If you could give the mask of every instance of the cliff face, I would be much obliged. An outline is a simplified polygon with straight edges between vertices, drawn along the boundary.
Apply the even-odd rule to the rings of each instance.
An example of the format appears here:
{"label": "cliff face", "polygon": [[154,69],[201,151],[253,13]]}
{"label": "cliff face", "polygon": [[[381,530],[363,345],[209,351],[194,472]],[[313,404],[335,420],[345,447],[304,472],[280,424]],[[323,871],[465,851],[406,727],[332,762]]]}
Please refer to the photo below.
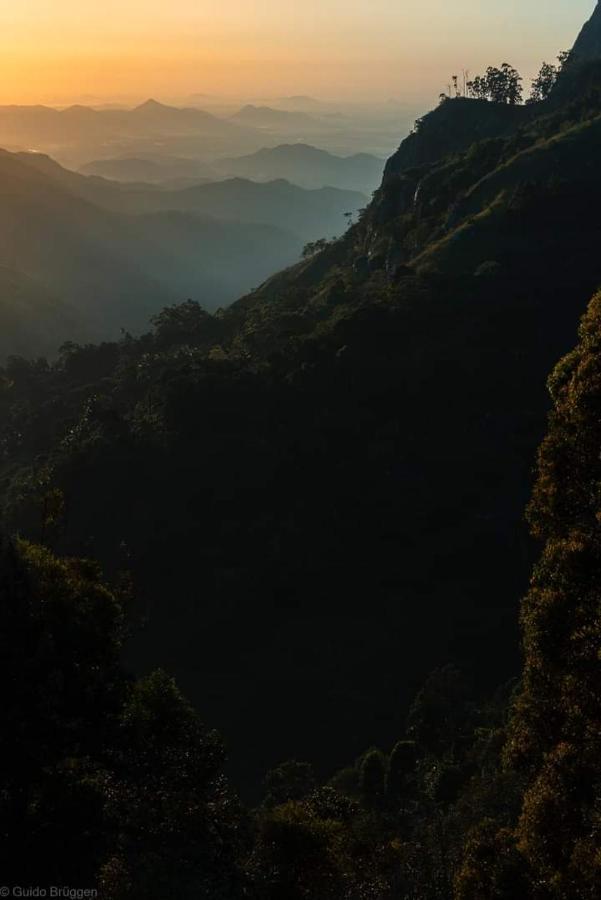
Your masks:
{"label": "cliff face", "polygon": [[581,61],[601,59],[601,4],[598,3],[591,18],[584,26],[573,48],[573,57]]}
{"label": "cliff face", "polygon": [[386,166],[384,181],[405,170],[435,163],[452,154],[463,152],[476,142],[510,134],[533,117],[530,107],[503,105],[459,97],[451,102],[445,102],[418,121],[415,130],[402,143],[398,150],[389,160]]}

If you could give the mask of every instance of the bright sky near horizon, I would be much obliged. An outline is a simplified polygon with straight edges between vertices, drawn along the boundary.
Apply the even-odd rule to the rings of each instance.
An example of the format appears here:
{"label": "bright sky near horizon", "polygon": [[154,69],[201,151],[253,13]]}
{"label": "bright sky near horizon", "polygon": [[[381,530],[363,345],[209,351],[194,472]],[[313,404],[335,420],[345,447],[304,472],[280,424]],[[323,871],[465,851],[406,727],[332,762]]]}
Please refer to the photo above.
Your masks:
{"label": "bright sky near horizon", "polygon": [[596,0],[428,0],[266,0],[19,0],[3,11],[0,35],[0,103],[70,102],[154,96],[161,100],[196,93],[249,97],[309,94],[324,98],[430,100],[444,88],[452,74],[466,68],[475,73],[487,65],[510,61],[529,78],[542,62],[571,45],[584,21],[592,14]]}

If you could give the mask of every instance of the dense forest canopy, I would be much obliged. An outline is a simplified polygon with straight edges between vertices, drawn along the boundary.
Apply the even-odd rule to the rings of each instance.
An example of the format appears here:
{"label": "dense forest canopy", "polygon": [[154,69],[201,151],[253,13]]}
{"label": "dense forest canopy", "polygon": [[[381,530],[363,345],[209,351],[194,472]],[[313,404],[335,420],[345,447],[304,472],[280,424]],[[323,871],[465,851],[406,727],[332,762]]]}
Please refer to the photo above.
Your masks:
{"label": "dense forest canopy", "polygon": [[[530,898],[593,900],[601,887],[599,859],[599,533],[597,497],[600,393],[601,297],[595,297],[583,322],[578,347],[558,365],[548,384],[555,404],[539,457],[538,478],[529,514],[533,530],[546,543],[522,611],[525,668],[522,683],[511,682],[488,698],[479,695],[452,665],[435,671],[419,691],[391,750],[368,749],[324,784],[309,764],[291,760],[267,773],[262,801],[250,819],[236,801],[221,773],[223,749],[218,737],[205,730],[166,674],[158,672],[136,682],[124,673],[118,660],[132,585],[125,571],[108,587],[94,563],[59,559],[41,547],[3,540],[0,564],[5,711],[3,807],[5,872],[18,876],[26,859],[36,859],[36,874],[101,885],[103,896],[114,898],[172,897],[340,898],[455,897],[461,900]],[[25,732],[20,725],[23,705],[30,711]]]}
{"label": "dense forest canopy", "polygon": [[424,117],[388,163],[380,189],[340,239],[310,241],[303,259],[226,309],[211,314],[191,300],[162,308],[145,334],[99,343],[69,341],[52,359],[11,355],[0,369],[0,475],[3,533],[0,543],[0,633],[5,699],[0,850],[8,882],[18,883],[28,861],[28,879],[98,888],[110,900],[205,898],[209,900],[592,900],[601,893],[599,726],[599,431],[601,322],[600,173],[594,149],[601,138],[601,62],[578,49],[595,45],[590,26],[557,68],[541,71],[533,103],[519,104],[519,77],[511,69],[489,70],[475,96],[455,96]]}
{"label": "dense forest canopy", "polygon": [[[255,785],[257,768],[294,753],[311,758],[315,737],[299,721],[308,718],[321,730],[321,766],[328,768],[361,751],[365,731],[384,744],[393,740],[398,716],[430,669],[451,658],[492,686],[517,670],[516,604],[527,583],[532,554],[523,522],[535,449],[543,435],[547,405],[545,378],[575,336],[578,318],[599,281],[598,222],[593,199],[600,186],[598,168],[589,151],[599,126],[598,69],[573,73],[540,111],[493,104],[460,99],[436,109],[389,163],[376,199],[346,236],[214,317],[191,302],[163,311],[147,335],[96,346],[66,345],[55,363],[12,359],[3,370],[3,478],[7,525],[68,554],[97,556],[110,574],[127,558],[139,591],[129,658],[144,671],[159,664],[174,673],[206,717],[225,731],[234,753],[253,722],[264,736],[234,763],[243,782]],[[46,526],[48,499],[59,496],[59,514]],[[278,721],[278,747],[272,741],[274,716]]]}

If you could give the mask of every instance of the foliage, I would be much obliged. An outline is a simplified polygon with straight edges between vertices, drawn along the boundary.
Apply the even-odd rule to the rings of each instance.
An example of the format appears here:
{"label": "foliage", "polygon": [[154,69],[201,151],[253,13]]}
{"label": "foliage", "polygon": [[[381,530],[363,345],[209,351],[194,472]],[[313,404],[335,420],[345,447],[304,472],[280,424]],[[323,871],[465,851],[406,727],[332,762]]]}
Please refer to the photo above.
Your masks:
{"label": "foliage", "polygon": [[363,800],[367,806],[376,808],[382,804],[384,800],[386,789],[387,767],[387,761],[384,755],[379,751],[375,749],[367,753],[362,761],[360,771],[360,789]]}
{"label": "foliage", "polygon": [[484,76],[477,76],[468,83],[468,95],[477,99],[490,101],[494,103],[513,105],[521,103],[523,98],[522,79],[518,71],[505,61],[500,68],[489,66]]}
{"label": "foliage", "polygon": [[328,247],[330,243],[327,238],[322,238],[315,241],[307,243],[304,247],[302,253],[303,258],[307,259],[317,255],[324,251]]}
{"label": "foliage", "polygon": [[284,804],[289,801],[300,801],[306,798],[316,787],[316,781],[312,765],[295,761],[288,761],[273,769],[268,772],[265,779],[265,787],[266,791],[265,804],[271,807]]}
{"label": "foliage", "polygon": [[240,889],[236,858],[241,838],[241,817],[221,774],[223,752],[219,740],[200,725],[197,715],[181,696],[172,680],[158,672],[134,683],[124,673],[119,662],[123,639],[123,598],[102,581],[98,567],[89,561],[57,558],[44,548],[21,542],[15,545],[3,538],[0,548],[0,635],[4,724],[1,747],[4,764],[0,794],[3,827],[0,848],[5,880],[20,884],[25,876],[43,889],[55,883],[89,888],[101,884],[104,896],[115,898],[185,897],[236,898]]}
{"label": "foliage", "polygon": [[387,775],[386,793],[389,800],[399,799],[408,793],[412,778],[415,774],[419,757],[419,752],[417,742],[410,740],[401,740],[395,745],[390,756]]}
{"label": "foliage", "polygon": [[550,64],[544,61],[536,78],[533,80],[531,94],[528,103],[539,103],[548,100],[551,96],[559,77],[570,59],[570,52],[562,52],[558,57],[557,64]]}
{"label": "foliage", "polygon": [[601,295],[595,296],[583,321],[578,348],[557,367],[550,381],[554,404],[548,434],[540,451],[537,483],[529,515],[536,534],[545,541],[545,547],[522,611],[525,659],[523,686],[511,724],[508,758],[528,772],[528,783],[517,833],[520,848],[551,897],[593,898],[601,888],[601,861],[599,857],[601,778],[598,749],[599,729],[599,649],[601,637],[598,578],[601,541],[598,510],[598,485],[601,477],[598,448],[601,435],[596,411],[601,400]]}
{"label": "foliage", "polygon": [[[592,148],[598,136],[601,97],[599,71],[565,72],[547,101],[518,108],[520,80],[509,66],[481,86],[491,103],[461,97],[426,116],[389,165],[376,200],[345,236],[216,316],[189,302],[161,312],[147,334],[99,346],[65,345],[56,361],[10,359],[0,373],[0,446],[3,510],[12,529],[67,553],[62,559],[35,545],[3,543],[1,629],[7,717],[2,793],[6,871],[18,873],[26,851],[40,880],[101,881],[103,894],[115,900],[168,897],[346,900],[529,898],[588,898],[598,895],[598,513],[599,299],[592,304],[579,347],[558,367],[550,382],[555,408],[541,457],[531,521],[545,549],[523,608],[525,671],[517,701],[508,689],[487,700],[486,689],[516,672],[514,598],[525,590],[533,550],[521,525],[533,454],[543,432],[548,403],[542,384],[552,362],[563,354],[592,285],[600,282],[598,207],[601,183]],[[192,706],[162,671],[135,682],[122,669],[124,598],[102,580],[97,566],[74,558],[93,552],[113,574],[127,557],[140,598],[127,610],[134,637],[127,649],[141,671],[161,665],[184,675]],[[200,724],[194,706],[220,717],[236,754],[233,768],[251,794],[258,765],[269,767],[264,802],[250,817],[241,812],[224,779],[222,742]],[[300,738],[299,720],[320,723],[316,771],[327,771],[344,751],[351,760],[372,740],[386,751],[369,750],[322,785],[307,763],[275,765],[295,740],[303,757],[316,738]],[[413,699],[414,685],[437,664]],[[462,659],[466,672],[440,661]]]}
{"label": "foliage", "polygon": [[[110,574],[120,569],[125,551],[139,598],[132,609],[132,656],[145,672],[159,665],[183,678],[191,700],[226,733],[237,775],[256,798],[258,769],[274,767],[291,746],[304,758],[311,755],[311,738],[298,745],[299,719],[323,722],[317,771],[359,754],[356,719],[365,720],[366,742],[391,748],[399,737],[388,710],[394,701],[407,710],[418,681],[447,658],[487,673],[489,686],[512,675],[518,664],[512,599],[526,589],[532,551],[523,523],[533,455],[543,433],[548,401],[542,383],[554,363],[569,347],[569,336],[600,274],[595,197],[601,196],[598,166],[590,152],[601,101],[579,81],[575,94],[538,109],[459,99],[427,116],[417,140],[430,142],[433,155],[407,166],[406,148],[390,164],[381,190],[361,221],[317,258],[279,276],[232,307],[211,318],[192,302],[164,311],[147,334],[96,347],[71,344],[53,361],[11,359],[1,372],[0,425],[2,504],[9,527],[66,555],[95,556]],[[231,678],[239,684],[239,702],[229,703]],[[263,728],[256,727],[257,696],[264,711]]]}

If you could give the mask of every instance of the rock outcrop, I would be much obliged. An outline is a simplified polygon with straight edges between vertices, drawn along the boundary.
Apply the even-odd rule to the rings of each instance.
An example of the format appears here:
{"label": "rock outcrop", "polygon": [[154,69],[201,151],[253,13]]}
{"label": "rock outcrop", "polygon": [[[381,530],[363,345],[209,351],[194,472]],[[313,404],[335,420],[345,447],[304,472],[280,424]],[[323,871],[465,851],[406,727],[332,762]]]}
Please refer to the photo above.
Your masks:
{"label": "rock outcrop", "polygon": [[574,60],[585,61],[601,59],[601,3],[598,3],[591,18],[584,26],[577,39],[572,52]]}

